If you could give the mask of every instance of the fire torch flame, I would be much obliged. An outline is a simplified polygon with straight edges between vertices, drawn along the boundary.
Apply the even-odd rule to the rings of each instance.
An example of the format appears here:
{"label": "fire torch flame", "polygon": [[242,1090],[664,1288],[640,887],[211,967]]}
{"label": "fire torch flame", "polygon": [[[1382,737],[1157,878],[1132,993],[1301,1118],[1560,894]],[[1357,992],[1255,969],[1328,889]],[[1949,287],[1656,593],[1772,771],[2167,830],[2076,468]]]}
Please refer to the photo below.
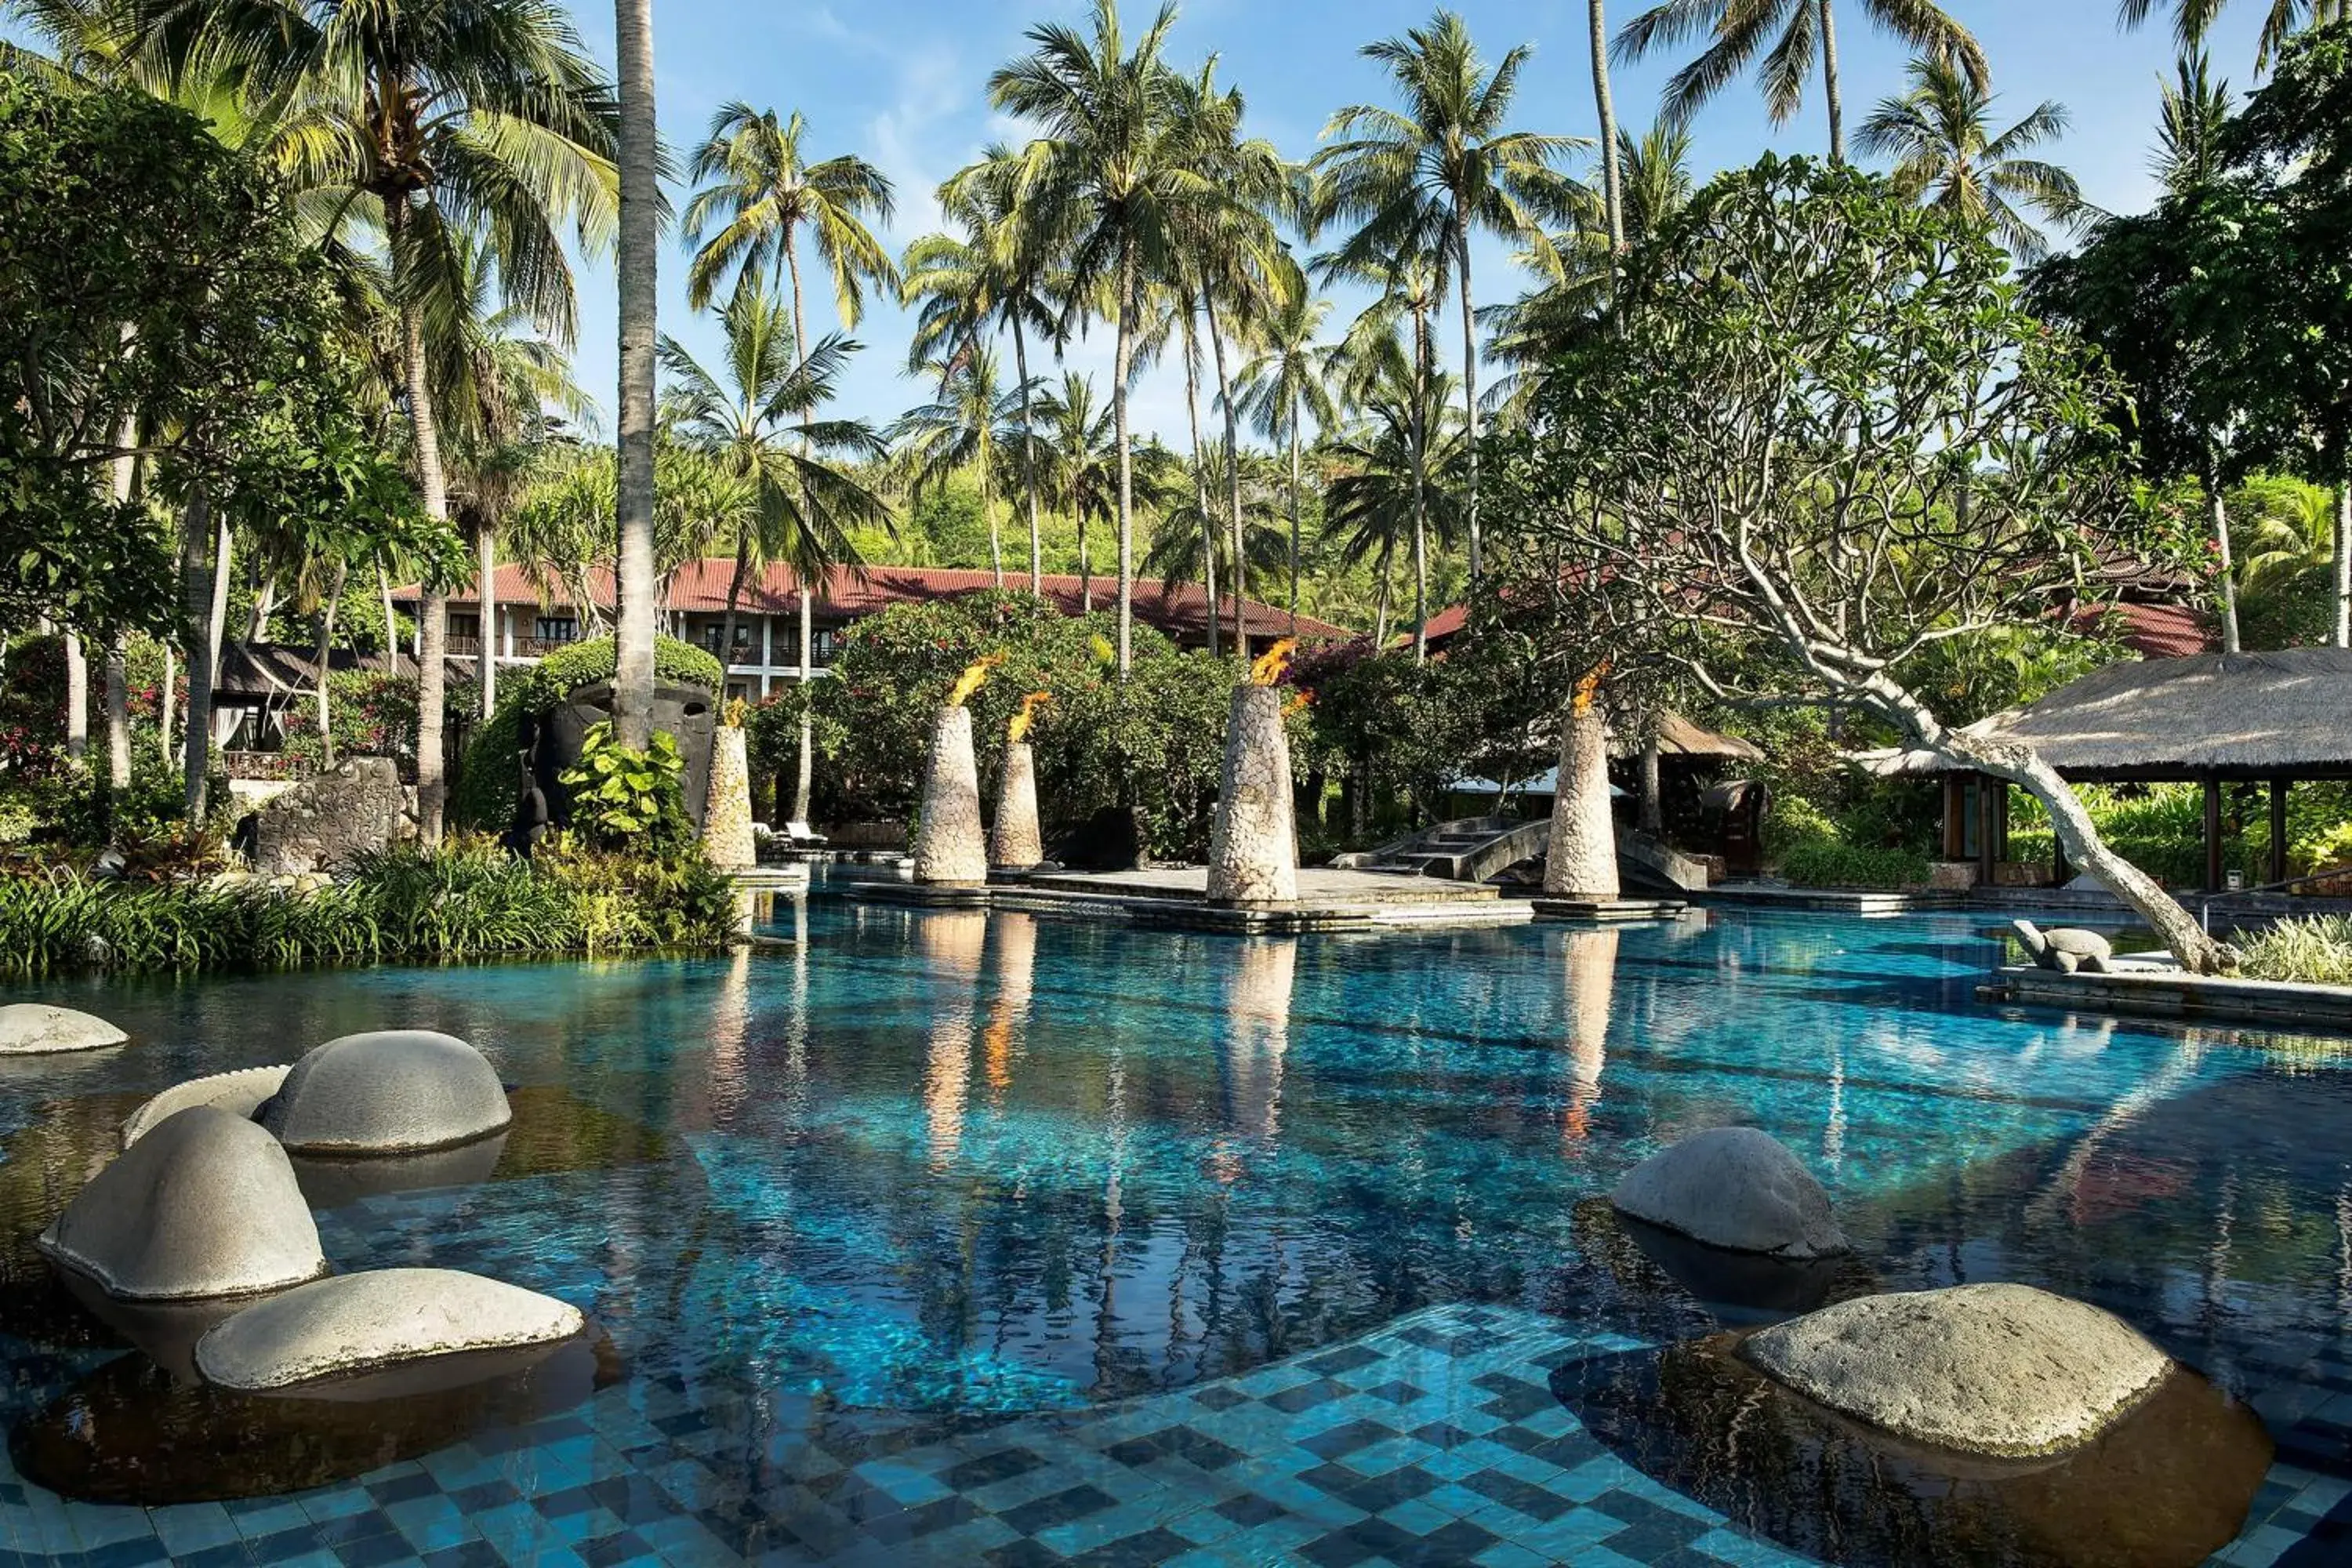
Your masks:
{"label": "fire torch flame", "polygon": [[1286,702],[1282,710],[1282,717],[1288,718],[1305,710],[1312,705],[1313,696],[1310,691],[1301,689]]}
{"label": "fire torch flame", "polygon": [[992,668],[1004,660],[1004,654],[995,653],[985,657],[967,668],[951,689],[946,699],[946,707],[960,708],[985,681]]}
{"label": "fire torch flame", "polygon": [[1008,743],[1018,744],[1024,741],[1034,722],[1038,710],[1053,700],[1052,692],[1045,690],[1038,690],[1025,694],[1020,708],[1010,721],[1008,729]]}
{"label": "fire torch flame", "polygon": [[1579,679],[1574,689],[1570,710],[1580,717],[1590,710],[1597,698],[1600,687],[1609,671],[1609,663],[1605,660]]}
{"label": "fire torch flame", "polygon": [[1251,666],[1249,674],[1250,683],[1260,686],[1271,686],[1279,682],[1286,672],[1297,639],[1286,637],[1274,643]]}

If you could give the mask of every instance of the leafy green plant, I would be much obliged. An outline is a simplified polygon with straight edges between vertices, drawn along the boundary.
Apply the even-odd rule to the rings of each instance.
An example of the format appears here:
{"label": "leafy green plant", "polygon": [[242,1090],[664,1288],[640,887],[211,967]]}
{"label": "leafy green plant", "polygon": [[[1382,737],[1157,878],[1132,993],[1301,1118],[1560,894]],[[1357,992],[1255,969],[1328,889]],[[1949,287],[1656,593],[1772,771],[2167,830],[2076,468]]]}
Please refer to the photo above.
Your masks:
{"label": "leafy green plant", "polygon": [[1930,868],[1927,858],[1912,849],[1853,845],[1829,838],[1812,838],[1794,846],[1781,859],[1781,873],[1789,881],[1806,887],[1832,888],[1890,889],[1916,886],[1927,880]]}
{"label": "leafy green plant", "polygon": [[683,805],[680,784],[685,763],[673,735],[657,730],[643,751],[619,744],[610,721],[592,726],[584,736],[578,762],[558,776],[569,795],[573,826],[593,844],[608,849],[634,844],[657,854],[676,850],[692,836]]}
{"label": "leafy green plant", "polygon": [[2352,916],[2325,915],[2281,921],[2258,932],[2239,932],[2234,940],[2241,955],[2239,973],[2247,978],[2352,986]]}

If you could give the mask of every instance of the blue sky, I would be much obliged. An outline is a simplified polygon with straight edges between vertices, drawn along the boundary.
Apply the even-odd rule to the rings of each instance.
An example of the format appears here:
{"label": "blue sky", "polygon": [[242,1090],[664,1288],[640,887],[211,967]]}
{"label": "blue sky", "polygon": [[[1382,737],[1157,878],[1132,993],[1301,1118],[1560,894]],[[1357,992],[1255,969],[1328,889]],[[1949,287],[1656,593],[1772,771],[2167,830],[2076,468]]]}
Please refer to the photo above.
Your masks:
{"label": "blue sky", "polygon": [[[807,116],[814,156],[853,151],[877,163],[895,181],[900,200],[889,238],[898,247],[936,223],[930,190],[990,141],[1021,134],[987,104],[989,72],[1024,49],[1024,31],[1045,17],[1083,19],[1073,0],[814,0],[786,5],[741,0],[656,0],[656,82],[665,136],[682,148],[698,140],[716,106],[733,98]],[[1946,0],[1983,42],[1992,64],[2002,128],[2046,98],[2066,105],[2074,128],[2052,155],[2075,173],[2092,201],[2114,210],[2137,210],[2150,198],[2146,167],[2160,77],[2170,69],[2172,42],[2162,26],[2119,35],[2111,0]],[[1348,102],[1383,100],[1384,80],[1358,47],[1425,21],[1429,6],[1403,0],[1189,0],[1173,31],[1171,58],[1184,67],[1218,53],[1221,77],[1247,95],[1248,128],[1297,158],[1309,154],[1330,111]],[[1523,127],[1590,137],[1596,132],[1581,0],[1466,0],[1459,6],[1479,42],[1494,56],[1519,42],[1534,46],[1517,118]],[[1695,123],[1695,164],[1701,173],[1752,161],[1763,148],[1817,153],[1825,147],[1826,123],[1818,89],[1801,119],[1773,128],[1748,83],[1722,95]],[[868,311],[856,333],[866,348],[848,384],[845,410],[883,421],[923,399],[922,386],[902,375],[906,320],[887,303]],[[1898,89],[1907,51],[1870,29],[1849,0],[1842,42],[1849,132],[1880,96]],[[613,289],[609,269],[584,268],[579,365],[583,384],[609,407],[614,378]],[[682,256],[674,244],[663,252],[662,326],[701,355],[714,348],[715,326],[685,309]],[[2257,6],[2230,6],[2213,41],[2217,64],[2241,90],[2252,83]],[[1181,442],[1185,416],[1178,372],[1150,372],[1137,396],[1138,426]],[[1674,60],[1619,67],[1614,82],[1621,120],[1646,125]],[[1490,247],[1474,275],[1481,304],[1517,292],[1521,283],[1500,247]],[[1068,356],[1107,388],[1111,350],[1100,330]],[[593,6],[578,13],[593,49],[610,59],[610,10]],[[829,303],[811,299],[811,332],[832,325]],[[1612,26],[1636,13],[1635,0],[1612,0]]]}

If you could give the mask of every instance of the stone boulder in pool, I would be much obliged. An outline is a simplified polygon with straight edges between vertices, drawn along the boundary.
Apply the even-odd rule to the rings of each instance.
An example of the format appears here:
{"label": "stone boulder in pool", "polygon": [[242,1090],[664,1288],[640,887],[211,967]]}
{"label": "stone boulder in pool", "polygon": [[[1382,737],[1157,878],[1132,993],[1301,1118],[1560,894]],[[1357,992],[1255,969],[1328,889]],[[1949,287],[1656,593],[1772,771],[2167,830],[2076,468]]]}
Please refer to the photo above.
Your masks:
{"label": "stone boulder in pool", "polygon": [[583,1331],[583,1314],[565,1302],[479,1276],[437,1268],[394,1268],[335,1277],[291,1290],[236,1315],[207,1332],[195,1348],[196,1367],[208,1383],[246,1393],[285,1389],[471,1352],[521,1351],[562,1342]]}
{"label": "stone boulder in pool", "polygon": [[1741,1353],[1751,1365],[1819,1405],[1906,1439],[1964,1454],[2014,1458],[2062,1454],[2087,1443],[2163,1381],[2174,1365],[2164,1352],[2119,1319],[2090,1305],[2021,1285],[1999,1283],[1858,1298],[1758,1332],[1744,1342]]}
{"label": "stone boulder in pool", "polygon": [[43,1252],[62,1268],[84,1275],[111,1296],[145,1300],[187,1300],[265,1293],[314,1279],[327,1269],[318,1233],[285,1151],[266,1131],[246,1118],[213,1106],[196,1105],[163,1120],[94,1176],[37,1241]]}
{"label": "stone boulder in pool", "polygon": [[1723,1127],[1702,1131],[1653,1155],[1624,1176],[1610,1196],[1614,1208],[1635,1218],[1722,1249],[1795,1259],[1832,1257],[1850,1250],[1835,1221],[1828,1194],[1796,1157],[1769,1135],[1750,1127]]}
{"label": "stone boulder in pool", "polygon": [[386,1030],[345,1036],[320,1045],[296,1063],[280,1089],[259,1109],[257,1120],[290,1151],[308,1155],[358,1156],[410,1152],[451,1147],[490,1136],[508,1127],[512,1115],[496,1069],[475,1047],[453,1036],[425,1030]]}
{"label": "stone boulder in pool", "polygon": [[161,1122],[182,1110],[199,1105],[214,1106],[248,1120],[281,1089],[291,1068],[286,1064],[224,1072],[184,1081],[152,1096],[124,1121],[120,1133],[122,1147],[127,1149]]}
{"label": "stone boulder in pool", "polygon": [[124,1031],[103,1019],[69,1008],[37,1003],[18,1003],[0,1005],[0,1058],[71,1053],[121,1045],[129,1039]]}
{"label": "stone boulder in pool", "polygon": [[2020,918],[2011,923],[2030,957],[2039,967],[2068,974],[2076,972],[2107,973],[2114,954],[2109,941],[2096,932],[2074,928],[2056,928],[2044,931],[2031,921]]}

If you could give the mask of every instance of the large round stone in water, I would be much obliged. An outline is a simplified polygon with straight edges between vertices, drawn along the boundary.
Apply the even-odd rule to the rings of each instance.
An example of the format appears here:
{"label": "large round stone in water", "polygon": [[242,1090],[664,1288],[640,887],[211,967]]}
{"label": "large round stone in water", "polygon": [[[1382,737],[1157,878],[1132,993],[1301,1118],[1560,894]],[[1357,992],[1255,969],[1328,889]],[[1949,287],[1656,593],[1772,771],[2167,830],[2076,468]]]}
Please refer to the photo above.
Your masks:
{"label": "large round stone in water", "polygon": [[1748,1360],[1767,1374],[1834,1411],[1914,1441],[1971,1454],[2021,1458],[2064,1451],[2090,1438],[2154,1387],[2171,1369],[2170,1358],[2126,1323],[2095,1307],[2020,1284],[1986,1283],[1928,1291],[1873,1295],[1844,1301],[1754,1334],[1742,1348]]}
{"label": "large round stone in water", "polygon": [[45,1004],[17,1003],[0,1005],[0,1057],[36,1056],[84,1051],[123,1044],[129,1037],[124,1031],[106,1020],[72,1009]]}
{"label": "large round stone in water", "polygon": [[367,1271],[320,1280],[281,1294],[236,1315],[205,1335],[195,1348],[196,1367],[207,1383],[254,1393],[291,1388],[364,1372],[466,1353],[545,1345],[578,1334],[585,1325],[581,1311],[565,1302],[505,1283],[457,1270],[411,1268]]}
{"label": "large round stone in water", "polygon": [[1621,1179],[1610,1200],[1622,1213],[1717,1247],[1790,1258],[1819,1258],[1848,1251],[1847,1242],[1835,1222],[1827,1193],[1793,1153],[1760,1130],[1738,1126],[1710,1129],[1679,1142],[1648,1158]]}
{"label": "large round stone in water", "polygon": [[314,1048],[295,1064],[281,1089],[260,1108],[258,1119],[289,1151],[304,1154],[364,1156],[450,1147],[491,1135],[508,1126],[512,1115],[496,1069],[476,1048],[453,1036],[425,1030],[387,1030],[342,1037]]}
{"label": "large round stone in water", "polygon": [[245,1394],[183,1382],[141,1355],[128,1355],[107,1363],[10,1431],[9,1456],[24,1479],[79,1501],[153,1507],[279,1495],[349,1479],[392,1463],[422,1457],[481,1431],[522,1426],[570,1408],[622,1375],[609,1342],[581,1335],[551,1349],[489,1353],[335,1384],[333,1398]]}
{"label": "large round stone in water", "polygon": [[2177,1367],[2121,1418],[2064,1457],[1990,1459],[1920,1447],[1847,1419],[1788,1390],[1751,1367],[1738,1352],[1739,1335],[1727,1334],[1670,1347],[1566,1363],[1552,1374],[1552,1388],[1591,1433],[1640,1471],[1790,1550],[1843,1568],[2195,1568],[2238,1536],[2272,1462],[2273,1444],[2259,1416],[2190,1370]]}

